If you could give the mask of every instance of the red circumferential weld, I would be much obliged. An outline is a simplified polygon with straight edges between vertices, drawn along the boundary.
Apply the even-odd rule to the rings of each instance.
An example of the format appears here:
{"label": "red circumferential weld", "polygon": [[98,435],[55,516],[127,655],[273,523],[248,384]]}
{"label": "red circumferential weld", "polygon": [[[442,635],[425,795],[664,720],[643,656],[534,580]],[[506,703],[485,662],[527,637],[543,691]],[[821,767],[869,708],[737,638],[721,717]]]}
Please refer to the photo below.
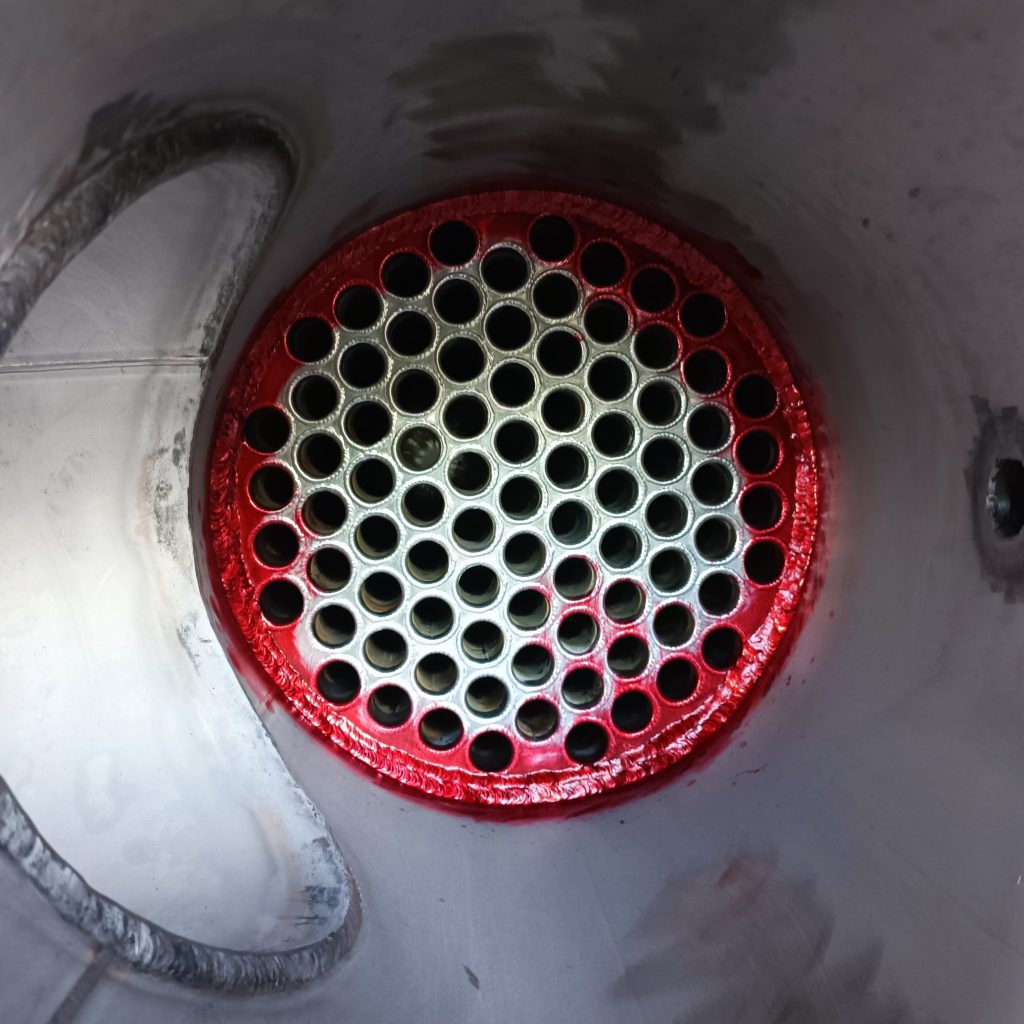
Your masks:
{"label": "red circumferential weld", "polygon": [[[404,213],[370,229],[325,257],[290,291],[250,343],[237,368],[219,418],[210,462],[207,531],[211,543],[213,584],[263,671],[296,715],[340,751],[397,782],[436,797],[482,805],[529,805],[571,800],[629,785],[675,764],[703,744],[738,712],[746,695],[767,671],[786,633],[794,627],[813,552],[819,513],[818,463],[807,409],[783,354],[758,313],[729,277],[676,235],[627,210],[581,195],[520,189],[455,197]],[[286,577],[301,587],[307,604],[317,593],[304,577],[312,538],[292,504],[280,512],[267,513],[253,503],[246,488],[252,472],[275,456],[258,454],[243,441],[246,418],[257,407],[280,404],[283,389],[300,365],[285,348],[286,330],[300,317],[319,316],[341,333],[333,305],[347,283],[370,283],[383,294],[380,271],[387,257],[402,250],[419,253],[436,272],[427,242],[432,227],[452,219],[472,225],[480,240],[479,253],[498,241],[514,241],[528,249],[528,225],[544,213],[562,216],[574,224],[579,239],[568,264],[582,283],[578,258],[587,241],[611,238],[622,248],[633,268],[660,264],[676,276],[681,288],[669,309],[654,315],[638,311],[630,299],[627,280],[612,288],[583,287],[585,303],[592,296],[615,296],[633,312],[637,328],[649,322],[671,323],[683,342],[683,359],[671,373],[679,375],[687,353],[710,345],[725,355],[730,365],[729,383],[719,399],[730,407],[737,437],[754,424],[737,411],[731,398],[733,383],[754,369],[771,380],[779,397],[775,412],[756,423],[773,433],[781,452],[776,468],[756,477],[736,466],[742,490],[753,480],[770,482],[782,495],[785,512],[777,526],[756,535],[776,540],[786,552],[783,576],[767,587],[744,582],[742,602],[723,622],[735,627],[745,639],[740,660],[725,672],[702,665],[698,636],[680,652],[699,667],[700,682],[694,697],[676,704],[661,698],[655,685],[656,659],[638,677],[614,681],[614,694],[639,688],[650,696],[655,711],[650,725],[638,734],[623,733],[612,724],[609,698],[600,709],[577,714],[572,721],[596,721],[605,728],[609,740],[606,755],[591,765],[572,762],[560,744],[566,730],[564,715],[554,743],[526,743],[512,728],[503,730],[515,746],[513,760],[504,772],[482,772],[469,761],[467,733],[447,752],[425,746],[418,735],[418,715],[397,728],[382,727],[367,713],[367,699],[378,684],[363,686],[353,703],[340,707],[325,700],[317,689],[309,639],[297,636],[304,620],[285,628],[268,625],[261,612],[257,595],[269,580]],[[300,553],[290,568],[270,569],[254,558],[249,540],[260,523],[280,519],[291,520],[300,538]],[[697,290],[718,296],[727,311],[726,327],[712,339],[691,339],[680,328],[680,301]],[[637,624],[624,624],[602,641],[605,652],[619,635],[638,633]],[[551,594],[553,566],[533,585]],[[408,664],[391,677],[414,689]],[[557,621],[551,620],[539,641],[553,645]],[[522,703],[539,695],[523,692],[516,698]],[[340,427],[323,427],[342,440]],[[579,664],[595,664],[596,657],[584,656]],[[324,650],[320,662],[335,656]]]}

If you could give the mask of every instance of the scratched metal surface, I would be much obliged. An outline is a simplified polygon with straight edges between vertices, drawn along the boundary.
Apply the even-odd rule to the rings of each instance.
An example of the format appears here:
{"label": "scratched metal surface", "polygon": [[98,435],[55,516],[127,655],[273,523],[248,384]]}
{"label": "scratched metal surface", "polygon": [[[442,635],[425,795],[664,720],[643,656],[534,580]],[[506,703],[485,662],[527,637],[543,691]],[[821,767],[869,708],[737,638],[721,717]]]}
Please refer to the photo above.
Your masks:
{"label": "scratched metal surface", "polygon": [[[719,240],[709,249],[763,306],[816,386],[829,451],[828,557],[812,614],[772,690],[710,761],[666,786],[580,817],[520,824],[450,815],[410,801],[351,771],[278,712],[265,718],[283,759],[338,837],[364,895],[364,927],[348,960],[320,982],[296,995],[223,1000],[112,968],[97,979],[74,1021],[337,1020],[342,1012],[362,1021],[560,1018],[575,1021],[998,1022],[1019,1020],[1024,1002],[1024,839],[1020,576],[978,556],[974,458],[990,458],[991,421],[1020,403],[1024,138],[1018,121],[1024,82],[1022,13],[1010,0],[899,2],[651,3],[630,8],[604,1],[442,9],[423,5],[241,4],[29,5],[6,5],[1,122],[4,136],[21,141],[5,158],[0,203],[4,253],[81,148],[86,124],[102,139],[167,108],[217,99],[253,108],[285,124],[301,152],[299,185],[228,339],[224,368],[272,297],[337,239],[408,203],[480,180],[525,174],[584,186]],[[2,992],[39,1021],[54,1011],[21,996],[21,975],[6,969]],[[71,991],[81,970],[55,958],[53,985]],[[0,889],[5,909],[19,899],[8,877]],[[197,437],[210,427],[210,405],[199,412]]]}

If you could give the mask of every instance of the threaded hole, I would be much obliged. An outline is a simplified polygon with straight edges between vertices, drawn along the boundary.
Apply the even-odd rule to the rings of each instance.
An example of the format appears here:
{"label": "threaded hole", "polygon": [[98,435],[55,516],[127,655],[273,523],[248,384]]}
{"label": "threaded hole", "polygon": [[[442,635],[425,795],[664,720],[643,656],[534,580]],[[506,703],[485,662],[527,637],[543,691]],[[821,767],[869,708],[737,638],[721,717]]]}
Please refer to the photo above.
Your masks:
{"label": "threaded hole", "polygon": [[322,592],[334,592],[346,586],[351,577],[351,563],[347,555],[337,548],[326,547],[317,550],[310,558],[307,567],[308,578]]}
{"label": "threaded hole", "polygon": [[426,713],[420,721],[419,730],[420,737],[425,744],[435,750],[448,750],[457,745],[463,734],[462,722],[453,710],[445,708],[436,708]]}
{"label": "threaded hole", "polygon": [[296,321],[289,330],[286,337],[286,347],[290,354],[299,362],[308,363],[318,362],[327,357],[334,345],[334,332],[329,324],[317,317],[307,317]]}
{"label": "threaded hole", "polygon": [[353,406],[348,412],[345,418],[345,432],[358,446],[369,447],[379,442],[390,433],[392,426],[390,413],[381,403],[373,401],[363,401]]}
{"label": "threaded hole", "polygon": [[302,613],[304,602],[302,593],[295,584],[287,580],[274,580],[265,585],[260,594],[259,602],[261,611],[265,619],[270,623],[279,626],[294,623]]}
{"label": "threaded hole", "polygon": [[373,692],[368,703],[368,710],[371,717],[380,725],[393,728],[404,724],[411,715],[412,708],[411,701],[407,693],[399,686],[392,684],[386,684]]}
{"label": "threaded hole", "polygon": [[616,622],[625,623],[634,621],[642,615],[646,603],[643,589],[632,580],[618,580],[609,587],[605,594],[604,603],[605,611],[609,618]]}
{"label": "threaded hole", "polygon": [[588,374],[587,381],[591,390],[598,398],[608,402],[620,400],[630,392],[633,382],[632,371],[629,364],[619,356],[607,355],[599,358],[592,365]]}
{"label": "threaded hole", "polygon": [[406,566],[411,575],[420,581],[426,583],[436,582],[444,577],[448,571],[449,561],[448,555],[444,547],[435,541],[429,540],[423,540],[413,545],[409,550],[406,557]]}
{"label": "threaded hole", "polygon": [[782,574],[785,562],[785,554],[783,548],[778,544],[772,541],[765,540],[756,542],[749,547],[744,558],[744,565],[747,575],[753,582],[763,585],[769,585],[778,581]]}
{"label": "threaded hole", "polygon": [[674,658],[664,663],[658,673],[656,683],[658,691],[663,698],[671,702],[681,702],[689,699],[696,693],[699,677],[696,667],[690,660],[683,658]]}
{"label": "threaded hole", "polygon": [[429,240],[429,247],[432,254],[439,262],[447,266],[460,266],[472,259],[476,252],[478,242],[476,234],[473,228],[461,221],[451,220],[436,226],[431,233]]}
{"label": "threaded hole", "polygon": [[375,631],[368,636],[364,643],[364,656],[369,663],[380,671],[390,671],[399,667],[405,662],[408,653],[406,641],[400,633],[392,629],[381,629]]}
{"label": "threaded hole", "polygon": [[606,241],[597,241],[586,246],[581,255],[580,267],[582,275],[587,282],[596,287],[610,287],[620,282],[626,274],[626,258],[618,246]]}
{"label": "threaded hole", "polygon": [[375,345],[363,341],[346,348],[342,354],[339,366],[341,377],[351,388],[362,389],[372,387],[382,380],[386,371],[387,363],[383,352]]}
{"label": "threaded hole", "polygon": [[297,459],[299,466],[309,478],[322,479],[330,476],[337,471],[342,462],[343,456],[341,445],[332,435],[317,433],[304,438],[297,449]]}
{"label": "threaded hole", "polygon": [[532,371],[522,363],[506,362],[499,366],[492,374],[490,380],[490,388],[493,398],[503,406],[515,408],[525,405],[532,399],[536,391],[537,383]]}
{"label": "threaded hole", "polygon": [[537,572],[543,567],[546,557],[546,549],[540,538],[533,534],[527,533],[521,533],[513,536],[505,545],[503,555],[506,566],[515,575],[522,577],[532,575]]}
{"label": "threaded hole", "polygon": [[[751,487],[742,495],[739,505],[740,513],[747,525],[756,530],[767,530],[777,525],[781,518],[783,509],[781,497],[775,489],[769,485],[756,485]],[[1021,481],[1024,483],[1024,474]]]}
{"label": "threaded hole", "polygon": [[483,676],[472,681],[467,688],[466,695],[466,703],[470,710],[480,717],[494,717],[504,709],[508,701],[508,690],[500,680],[492,676]]}
{"label": "threaded hole", "polygon": [[476,396],[467,394],[456,396],[449,401],[444,410],[443,417],[444,426],[453,437],[462,440],[473,439],[483,433],[488,423],[488,410],[483,401]]}
{"label": "threaded hole", "polygon": [[485,257],[481,264],[481,275],[486,284],[494,291],[504,294],[512,293],[522,288],[528,280],[530,269],[528,261],[518,250],[505,246],[493,248]]}
{"label": "threaded hole", "polygon": [[653,623],[654,634],[659,643],[667,647],[677,647],[686,644],[692,637],[695,625],[693,615],[685,605],[679,604],[669,604],[661,607],[655,615]]}
{"label": "threaded hole", "polygon": [[423,313],[413,310],[408,310],[399,313],[389,321],[385,334],[387,342],[394,352],[400,355],[412,357],[423,353],[433,344],[436,334],[433,322]]}
{"label": "threaded hole", "polygon": [[587,460],[583,451],[575,445],[561,444],[550,451],[545,463],[545,472],[552,484],[561,489],[570,490],[580,486],[585,482],[587,474]]}
{"label": "threaded hole", "polygon": [[576,392],[568,388],[556,388],[547,394],[542,403],[541,412],[544,422],[550,430],[563,433],[571,432],[579,428],[583,422],[586,410],[582,397]]}
{"label": "threaded hole", "polygon": [[455,455],[449,464],[448,471],[448,480],[452,487],[462,494],[471,495],[477,494],[485,490],[491,480],[491,468],[486,458],[477,452],[465,451]]}
{"label": "threaded hole", "polygon": [[579,303],[579,290],[574,280],[563,273],[554,272],[546,274],[537,280],[533,287],[532,296],[535,308],[547,319],[559,319],[567,317],[575,311]]}
{"label": "threaded hole", "polygon": [[452,525],[453,535],[457,544],[465,550],[470,551],[477,551],[485,549],[493,542],[495,535],[495,523],[490,514],[482,509],[476,508],[471,508],[463,511],[456,516]]}
{"label": "threaded hole", "polygon": [[661,267],[648,267],[636,272],[631,285],[631,294],[636,305],[645,312],[658,313],[664,311],[672,304],[676,295],[676,286],[671,276]]}
{"label": "threaded hole", "polygon": [[669,593],[682,589],[689,580],[691,570],[689,561],[683,553],[677,549],[666,549],[655,555],[650,564],[650,576],[653,586],[662,593]]}
{"label": "threaded hole", "polygon": [[581,501],[565,501],[555,507],[550,516],[549,522],[551,531],[555,538],[564,545],[576,545],[587,539],[593,527],[593,520],[590,511]]}
{"label": "threaded hole", "polygon": [[678,388],[664,381],[653,381],[642,388],[637,399],[637,408],[642,418],[649,424],[660,426],[668,425],[678,418],[682,409],[682,398]]}
{"label": "threaded hole", "polygon": [[385,615],[394,611],[401,605],[403,598],[403,589],[400,581],[394,576],[386,572],[374,572],[367,577],[360,588],[360,600],[364,607],[373,614],[380,615]]}
{"label": "threaded hole", "polygon": [[634,507],[639,497],[639,483],[631,473],[624,469],[612,469],[607,471],[598,479],[595,491],[598,502],[607,511],[613,514],[621,514],[628,511]]}
{"label": "threaded hole", "polygon": [[740,597],[740,590],[738,582],[730,573],[712,573],[702,580],[698,590],[698,598],[701,605],[708,614],[718,616],[728,614],[736,608]]}
{"label": "threaded hole", "polygon": [[470,624],[463,632],[461,640],[461,646],[464,653],[469,659],[479,662],[487,662],[492,661],[499,657],[504,647],[504,636],[501,630],[495,623],[484,621],[479,621]]}
{"label": "threaded hole", "polygon": [[324,664],[317,673],[317,688],[326,701],[336,705],[348,704],[357,697],[360,690],[360,679],[358,671],[350,663],[339,661],[331,661]]}
{"label": "threaded hole", "polygon": [[401,373],[395,380],[392,386],[392,397],[395,404],[401,411],[410,414],[420,414],[431,408],[438,399],[439,389],[436,379],[430,374],[422,370],[412,369]]}
{"label": "threaded hole", "polygon": [[730,470],[724,463],[714,462],[708,462],[701,465],[693,474],[691,478],[691,490],[695,498],[702,504],[708,506],[720,505],[729,499],[732,493],[734,485],[734,479]]}
{"label": "threaded hole", "polygon": [[722,355],[713,349],[702,349],[690,355],[684,362],[684,379],[693,390],[701,394],[709,395],[721,391],[726,385],[728,378],[728,365]]}
{"label": "threaded hole", "polygon": [[706,633],[702,642],[701,649],[702,657],[709,668],[720,671],[724,671],[734,666],[737,662],[742,652],[743,640],[740,634],[730,626],[719,626]]}
{"label": "threaded hole", "polygon": [[392,294],[404,298],[417,297],[425,292],[430,282],[430,272],[426,261],[417,254],[410,252],[399,252],[389,257],[384,263],[381,274],[382,282],[385,289]]}
{"label": "threaded hole", "polygon": [[596,583],[596,575],[594,567],[587,559],[577,556],[571,556],[564,559],[557,567],[554,574],[554,585],[557,592],[563,597],[569,600],[574,600],[585,597],[592,592]]}
{"label": "threaded hole", "polygon": [[268,454],[278,451],[287,443],[291,433],[291,425],[286,415],[278,408],[269,406],[252,411],[246,419],[244,434],[246,443],[257,452]]}
{"label": "threaded hole", "polygon": [[491,603],[497,598],[499,591],[499,581],[495,572],[489,566],[478,565],[469,567],[460,574],[457,585],[457,591],[461,599],[468,604],[475,607],[482,607]]}
{"label": "threaded hole", "polygon": [[402,501],[403,512],[407,520],[417,526],[429,526],[439,521],[444,511],[444,498],[440,490],[432,484],[426,483],[421,483],[413,486],[404,494]]}
{"label": "threaded hole", "polygon": [[264,466],[255,472],[250,480],[249,487],[250,497],[255,505],[265,511],[278,511],[288,505],[294,497],[296,488],[294,478],[287,470],[279,466]]}
{"label": "threaded hole", "polygon": [[399,437],[396,450],[399,460],[405,468],[417,472],[431,469],[440,459],[442,448],[441,439],[433,429],[423,426],[415,426],[407,429]]}
{"label": "threaded hole", "polygon": [[599,702],[603,695],[604,687],[601,675],[594,668],[587,666],[582,666],[568,672],[562,684],[562,695],[566,702],[576,708],[590,708]]}
{"label": "threaded hole", "polygon": [[487,315],[484,326],[484,332],[487,338],[496,348],[507,352],[521,348],[528,343],[533,333],[533,323],[527,312],[518,306],[510,305],[503,305],[494,309]]}
{"label": "threaded hole", "polygon": [[458,678],[458,669],[456,663],[450,656],[440,653],[433,653],[425,656],[420,660],[415,669],[415,679],[418,686],[426,692],[436,695],[441,695],[450,691],[454,686]]}
{"label": "threaded hole", "polygon": [[339,605],[325,605],[320,608],[314,616],[312,625],[314,634],[320,643],[328,647],[340,647],[350,643],[355,634],[356,623],[353,614],[346,608]]}
{"label": "threaded hole", "polygon": [[681,308],[681,320],[684,330],[693,337],[708,338],[720,332],[724,326],[726,317],[725,308],[721,300],[715,296],[705,293],[697,293],[686,297]]}
{"label": "threaded hole", "polygon": [[687,522],[687,510],[685,505],[679,497],[673,494],[664,493],[658,495],[648,504],[646,514],[646,522],[651,531],[661,537],[669,537],[677,535],[685,529]]}
{"label": "threaded hole", "polygon": [[592,431],[592,440],[595,447],[601,454],[611,458],[623,456],[631,450],[635,440],[635,428],[630,419],[620,412],[609,412],[599,417],[594,424]]}
{"label": "threaded hole", "polygon": [[530,589],[519,592],[511,597],[508,604],[508,613],[510,621],[518,628],[524,630],[530,630],[538,628],[546,622],[550,611],[550,606],[546,596],[542,591]]}
{"label": "threaded hole", "polygon": [[479,314],[482,307],[482,298],[476,286],[468,280],[457,278],[449,278],[436,288],[433,299],[435,311],[447,323],[459,325],[469,323]]}
{"label": "threaded hole", "polygon": [[482,733],[475,737],[470,745],[469,756],[474,767],[481,771],[492,773],[504,771],[512,762],[514,755],[514,747],[510,739],[502,733],[492,731]]}
{"label": "threaded hole", "polygon": [[365,285],[354,285],[344,289],[335,301],[335,311],[341,325],[348,330],[364,330],[376,324],[383,311],[383,304],[380,295],[372,288]]}
{"label": "threaded hole", "polygon": [[733,394],[734,403],[740,413],[752,419],[765,418],[774,411],[778,398],[777,392],[769,380],[761,375],[751,374],[741,379],[735,387]]}
{"label": "threaded hole", "polygon": [[537,360],[544,371],[553,376],[567,376],[577,371],[582,364],[585,354],[582,342],[577,335],[569,330],[551,330],[540,339],[537,351]]}
{"label": "threaded hole", "polygon": [[433,596],[421,599],[414,604],[411,611],[410,621],[416,633],[426,639],[437,639],[448,634],[454,626],[455,618],[454,613],[450,605],[441,598]]}
{"label": "threaded hole", "polygon": [[509,518],[516,520],[527,520],[539,511],[542,501],[542,496],[540,488],[534,480],[528,477],[518,476],[510,479],[502,487],[499,494],[499,503],[502,510]]}
{"label": "threaded hole", "polygon": [[438,355],[439,367],[446,376],[455,383],[467,383],[480,375],[483,371],[485,364],[485,355],[481,346],[475,339],[464,337],[455,337],[448,340],[442,345]]}
{"label": "threaded hole", "polygon": [[538,434],[532,425],[522,420],[505,421],[494,434],[494,446],[501,458],[510,464],[521,464],[530,461],[535,455],[539,446]]}
{"label": "threaded hole", "polygon": [[362,461],[353,468],[350,479],[351,486],[356,495],[365,502],[374,503],[382,501],[392,493],[395,483],[394,474],[389,464],[378,458],[369,458]]}
{"label": "threaded hole", "polygon": [[364,519],[356,529],[355,538],[357,546],[361,552],[369,558],[378,559],[386,557],[393,553],[397,546],[398,540],[398,530],[395,524],[388,518],[378,515],[371,515]]}
{"label": "threaded hole", "polygon": [[620,731],[631,734],[643,731],[650,723],[653,717],[653,706],[647,694],[637,691],[628,691],[619,695],[615,700],[612,706],[611,715],[613,723]]}
{"label": "threaded hole", "polygon": [[253,548],[257,558],[267,566],[280,568],[291,564],[299,553],[299,539],[293,529],[282,523],[271,523],[262,527],[254,537]]}
{"label": "threaded hole", "polygon": [[541,260],[551,263],[561,262],[570,256],[576,246],[576,231],[568,221],[556,215],[547,215],[539,218],[530,228],[529,239],[531,249]]}
{"label": "threaded hole", "polygon": [[698,553],[704,558],[710,561],[719,561],[724,559],[732,553],[736,543],[736,532],[732,525],[726,520],[717,517],[704,520],[697,528],[694,538]]}
{"label": "threaded hole", "polygon": [[583,323],[587,334],[598,343],[609,344],[618,342],[625,338],[629,328],[629,316],[625,307],[619,302],[613,299],[599,299],[588,306],[584,314]]}
{"label": "threaded hole", "polygon": [[293,408],[298,416],[307,421],[317,421],[326,418],[336,410],[340,401],[340,397],[337,388],[329,378],[319,375],[311,375],[298,381],[292,391],[291,399]]}
{"label": "threaded hole", "polygon": [[307,498],[302,508],[302,522],[313,532],[322,536],[334,533],[341,528],[347,517],[347,508],[343,499],[333,491],[316,491]]}
{"label": "threaded hole", "polygon": [[634,343],[634,351],[639,362],[648,369],[658,371],[670,368],[677,360],[679,353],[679,342],[674,332],[664,325],[652,324],[638,331]]}
{"label": "threaded hole", "polygon": [[600,548],[601,556],[608,565],[617,569],[629,568],[639,559],[641,550],[641,539],[633,528],[623,525],[617,525],[608,530],[601,539]]}
{"label": "threaded hole", "polygon": [[517,712],[515,722],[517,730],[526,740],[537,741],[550,737],[558,726],[558,713],[556,707],[550,702],[541,698],[526,701]]}
{"label": "threaded hole", "polygon": [[687,434],[692,443],[699,449],[707,451],[718,451],[728,442],[731,430],[730,421],[723,409],[713,405],[703,405],[696,409],[691,415],[687,423]]}
{"label": "threaded hole", "polygon": [[771,434],[761,430],[752,430],[743,436],[739,441],[736,447],[736,457],[742,468],[752,474],[764,474],[773,470],[779,462],[779,447]]}
{"label": "threaded hole", "polygon": [[574,761],[584,764],[590,764],[596,762],[606,754],[608,746],[608,736],[604,728],[597,723],[591,722],[584,722],[576,725],[568,732],[565,742],[565,749],[568,756]]}
{"label": "threaded hole", "polygon": [[587,653],[596,646],[599,636],[599,628],[595,619],[590,615],[584,612],[574,612],[564,617],[559,624],[557,634],[559,643],[568,653],[576,655]]}
{"label": "threaded hole", "polygon": [[531,686],[541,685],[549,679],[553,669],[554,661],[549,649],[539,644],[529,644],[519,649],[513,657],[511,665],[513,675],[520,684]]}

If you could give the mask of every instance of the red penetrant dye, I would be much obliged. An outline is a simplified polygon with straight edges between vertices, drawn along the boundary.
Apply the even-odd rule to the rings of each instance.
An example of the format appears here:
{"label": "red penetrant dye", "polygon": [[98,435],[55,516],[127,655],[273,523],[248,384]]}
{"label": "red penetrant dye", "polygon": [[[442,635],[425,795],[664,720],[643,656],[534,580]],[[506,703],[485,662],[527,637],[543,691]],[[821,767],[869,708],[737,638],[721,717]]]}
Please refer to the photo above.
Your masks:
{"label": "red penetrant dye", "polygon": [[[212,555],[213,601],[295,715],[340,752],[397,783],[444,801],[523,808],[576,799],[629,785],[673,766],[735,720],[747,694],[766,685],[776,654],[794,639],[819,524],[819,465],[806,406],[779,345],[734,282],[678,236],[622,208],[577,195],[533,190],[474,194],[417,208],[370,229],[326,256],[278,303],[248,347],[236,370],[219,418],[210,464],[206,528]],[[508,409],[488,389],[493,369],[511,360],[533,369],[537,394]],[[569,497],[593,511],[593,533],[579,542],[553,538],[546,516]],[[496,494],[516,474],[539,481],[545,504],[531,519],[507,514]],[[577,445],[590,462],[585,480],[560,488],[548,477],[544,459],[559,444]],[[636,428],[631,445],[605,456],[594,447],[595,420],[614,408]],[[436,522],[421,523],[400,503],[408,488],[426,482],[441,492],[445,510]],[[535,590],[547,600],[548,616],[534,627],[510,626],[507,602],[521,590]],[[533,424],[537,448],[506,459],[495,442],[496,428],[511,419]],[[685,499],[686,524],[664,536],[651,527],[650,504],[665,494]],[[474,565],[492,569],[498,577],[498,595],[470,601],[452,583]],[[488,511],[495,529],[469,548],[452,525],[456,514],[473,506]],[[491,475],[476,491],[462,491],[451,461],[468,453],[482,454]],[[545,556],[535,571],[517,564],[504,545],[523,531],[542,538]],[[528,644],[551,653],[552,673],[543,679],[518,676],[512,659]],[[425,539],[442,547],[448,567],[412,575],[409,551]],[[488,418],[480,428],[448,416],[449,403],[461,395],[485,402]],[[635,552],[603,551],[599,541],[611,526],[629,525],[639,541]],[[722,413],[728,438],[699,444],[698,411]],[[549,372],[538,346],[554,330],[576,336]],[[613,352],[629,369],[620,387],[612,374],[591,387],[593,363]],[[643,607],[631,617],[609,598],[609,587],[631,581]],[[447,690],[421,668],[432,655],[450,657],[455,670]],[[569,587],[557,574],[566,558],[586,558],[593,575]],[[598,477],[618,467],[636,482],[636,495],[597,487]],[[659,380],[679,399],[676,409],[642,399],[645,386]],[[599,302],[624,319],[623,333],[589,315]],[[326,492],[344,512],[343,522],[313,505]],[[563,399],[566,388],[583,396],[579,424]],[[371,588],[373,574],[398,582],[400,594]],[[665,609],[693,623],[692,635],[657,614]],[[707,490],[711,463],[720,465],[722,494]],[[592,647],[578,627],[583,613],[597,626]],[[672,666],[692,665],[692,693]],[[447,344],[456,337],[470,340],[456,360]],[[557,388],[560,403],[544,412],[543,398]],[[418,602],[431,598],[431,615],[417,613]],[[399,440],[419,428],[415,448]]]}

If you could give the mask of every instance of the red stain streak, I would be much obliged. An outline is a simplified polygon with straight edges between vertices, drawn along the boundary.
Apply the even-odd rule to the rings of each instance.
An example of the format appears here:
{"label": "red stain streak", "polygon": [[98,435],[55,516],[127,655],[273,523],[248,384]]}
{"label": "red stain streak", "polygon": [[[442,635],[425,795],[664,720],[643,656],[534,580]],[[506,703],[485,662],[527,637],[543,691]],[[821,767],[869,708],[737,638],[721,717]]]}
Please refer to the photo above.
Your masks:
{"label": "red stain streak", "polygon": [[[207,534],[212,561],[213,606],[227,627],[231,660],[250,679],[254,658],[271,693],[280,693],[300,720],[329,743],[390,780],[453,804],[504,805],[510,810],[585,797],[627,786],[692,759],[698,748],[709,753],[708,740],[732,732],[740,705],[768,687],[771,672],[795,637],[807,604],[804,596],[818,524],[821,484],[811,419],[782,351],[758,313],[730,278],[677,236],[623,209],[585,197],[555,192],[509,191],[458,197],[405,213],[360,235],[325,257],[276,307],[250,343],[223,404],[210,459]],[[775,537],[788,551],[783,577],[770,587],[744,586],[744,601],[728,620],[747,640],[740,662],[725,674],[703,667],[697,695],[678,706],[657,697],[655,664],[618,688],[645,688],[656,708],[651,726],[639,737],[619,733],[610,720],[610,700],[574,719],[599,721],[609,734],[608,755],[593,765],[578,765],[567,757],[560,741],[531,744],[510,733],[517,752],[510,768],[500,775],[482,773],[469,763],[467,737],[449,752],[432,751],[419,741],[416,720],[386,731],[367,715],[366,692],[349,707],[335,708],[318,695],[306,654],[313,642],[294,627],[274,628],[262,618],[257,600],[260,589],[270,579],[291,578],[308,597],[314,593],[303,575],[312,536],[300,522],[301,550],[292,568],[282,571],[261,566],[241,542],[269,515],[252,504],[247,489],[250,473],[269,460],[242,443],[245,418],[256,407],[276,403],[298,364],[286,351],[283,340],[288,326],[302,316],[319,316],[336,326],[334,302],[342,287],[361,280],[380,284],[379,267],[396,250],[416,250],[433,265],[426,242],[431,226],[454,217],[473,223],[485,247],[498,240],[525,239],[532,219],[548,212],[571,218],[581,238],[572,263],[578,275],[580,250],[592,239],[614,235],[635,267],[653,260],[673,268],[686,283],[682,296],[699,289],[719,295],[728,310],[728,325],[712,342],[683,342],[684,354],[698,347],[715,347],[728,358],[731,382],[755,369],[771,378],[781,398],[776,412],[756,425],[772,432],[782,451],[778,467],[767,476],[785,497],[785,512],[778,526],[757,535]],[[647,636],[636,624],[615,624],[602,635],[601,654],[619,635]],[[668,313],[636,313],[637,326],[672,317],[678,327],[679,295]],[[604,618],[596,594],[571,606]],[[584,290],[630,302],[625,286]],[[733,409],[737,436],[754,424]],[[557,624],[551,624],[540,643],[552,647]],[[601,667],[597,654],[578,660]],[[536,585],[551,597],[551,580]],[[752,478],[739,470],[745,486]]]}

